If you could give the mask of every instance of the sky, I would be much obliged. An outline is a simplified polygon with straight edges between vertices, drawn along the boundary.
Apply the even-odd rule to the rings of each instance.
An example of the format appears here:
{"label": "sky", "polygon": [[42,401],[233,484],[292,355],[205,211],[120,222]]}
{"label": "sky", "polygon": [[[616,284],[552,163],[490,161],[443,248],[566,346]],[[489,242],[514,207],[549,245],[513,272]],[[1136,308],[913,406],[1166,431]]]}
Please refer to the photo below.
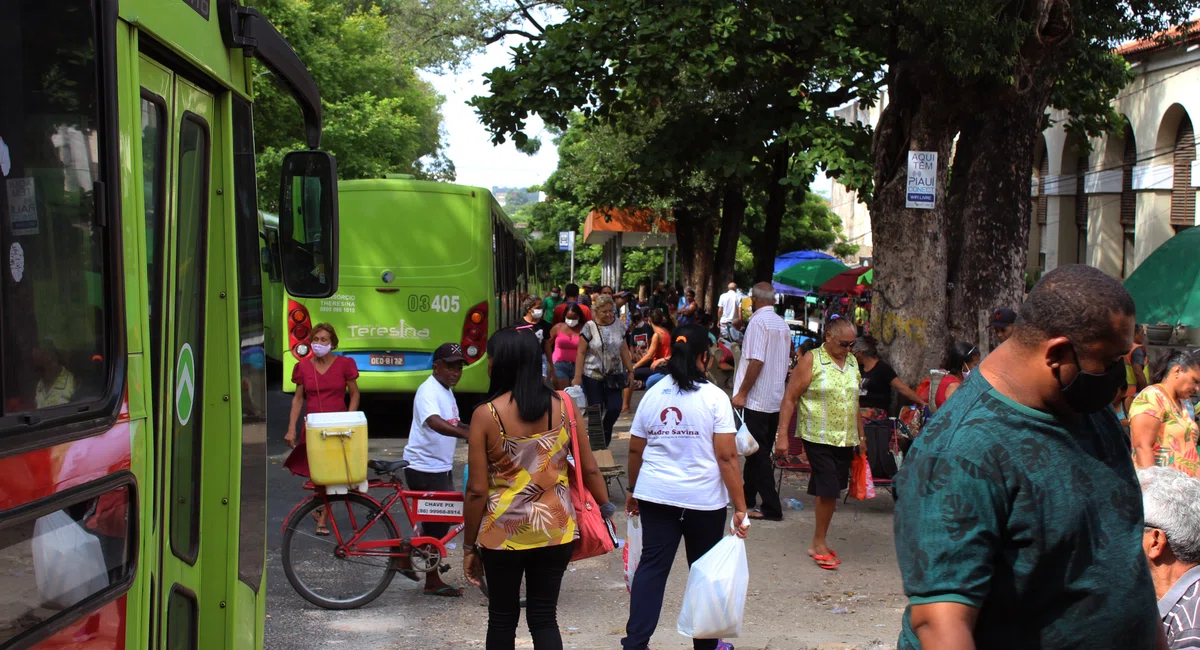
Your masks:
{"label": "sky", "polygon": [[456,166],[458,184],[486,187],[525,187],[541,184],[557,167],[557,153],[549,134],[543,131],[543,123],[536,116],[532,118],[526,131],[532,137],[541,136],[542,145],[538,155],[530,156],[518,151],[510,141],[497,147],[492,145],[489,133],[479,121],[474,109],[465,103],[474,96],[488,94],[483,74],[498,66],[508,65],[510,58],[510,47],[520,41],[520,37],[509,37],[490,45],[456,73],[438,74],[422,72],[422,76],[431,82],[446,99],[442,109],[446,148],[444,152]]}

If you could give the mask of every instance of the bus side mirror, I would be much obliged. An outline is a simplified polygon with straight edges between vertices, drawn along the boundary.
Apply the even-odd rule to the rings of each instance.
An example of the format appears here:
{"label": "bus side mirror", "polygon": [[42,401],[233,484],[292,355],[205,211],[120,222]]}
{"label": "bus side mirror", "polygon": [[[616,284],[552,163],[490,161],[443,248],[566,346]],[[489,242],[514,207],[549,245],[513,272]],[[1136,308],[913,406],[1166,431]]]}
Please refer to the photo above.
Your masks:
{"label": "bus side mirror", "polygon": [[292,151],[283,158],[279,210],[279,252],[281,257],[284,287],[290,295],[302,298],[328,298],[336,292],[338,284],[338,213],[336,160],[330,153],[318,150]]}

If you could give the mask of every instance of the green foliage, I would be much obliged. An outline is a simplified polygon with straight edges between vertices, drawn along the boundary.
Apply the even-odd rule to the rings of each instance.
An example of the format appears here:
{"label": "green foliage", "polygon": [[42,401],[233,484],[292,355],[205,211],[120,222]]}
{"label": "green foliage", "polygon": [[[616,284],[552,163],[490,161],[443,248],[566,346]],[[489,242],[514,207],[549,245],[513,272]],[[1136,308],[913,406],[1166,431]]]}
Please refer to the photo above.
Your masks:
{"label": "green foliage", "polygon": [[[406,173],[452,181],[454,166],[439,153],[442,98],[418,76],[410,60],[395,46],[396,35],[382,9],[377,3],[336,0],[261,0],[255,5],[282,33],[308,67],[321,91],[324,121],[322,146],[337,156],[339,179],[379,177],[388,172]],[[277,191],[279,162],[286,151],[304,148],[302,118],[294,100],[278,80],[256,63],[255,133],[260,203],[270,210]],[[427,156],[428,164],[418,162]]]}

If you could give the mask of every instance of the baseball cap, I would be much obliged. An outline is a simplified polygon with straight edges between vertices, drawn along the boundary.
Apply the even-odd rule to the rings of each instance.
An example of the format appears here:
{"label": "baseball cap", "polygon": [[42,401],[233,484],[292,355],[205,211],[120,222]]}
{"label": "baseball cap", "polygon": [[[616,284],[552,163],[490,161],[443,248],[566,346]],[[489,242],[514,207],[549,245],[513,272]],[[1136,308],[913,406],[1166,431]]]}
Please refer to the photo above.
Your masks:
{"label": "baseball cap", "polygon": [[1009,326],[1013,324],[1017,318],[1017,314],[1014,310],[1006,308],[1001,308],[994,311],[991,317],[989,327],[1001,328]]}
{"label": "baseball cap", "polygon": [[433,354],[433,361],[456,362],[465,360],[460,344],[448,342],[443,344],[437,348]]}

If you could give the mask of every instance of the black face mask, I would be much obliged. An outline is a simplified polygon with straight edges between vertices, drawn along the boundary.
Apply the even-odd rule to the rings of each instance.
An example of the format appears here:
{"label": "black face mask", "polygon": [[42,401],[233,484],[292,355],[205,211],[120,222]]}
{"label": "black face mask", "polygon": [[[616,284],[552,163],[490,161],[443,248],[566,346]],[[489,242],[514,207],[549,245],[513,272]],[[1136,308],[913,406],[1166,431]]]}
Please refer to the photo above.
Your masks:
{"label": "black face mask", "polygon": [[[1063,386],[1061,376],[1056,377],[1068,406],[1077,413],[1086,414],[1098,412],[1112,403],[1119,388],[1126,380],[1125,369],[1123,360],[1118,359],[1102,373],[1090,373],[1082,370],[1081,366],[1077,375],[1068,385]],[[1077,365],[1079,364],[1079,354],[1072,345]]]}

